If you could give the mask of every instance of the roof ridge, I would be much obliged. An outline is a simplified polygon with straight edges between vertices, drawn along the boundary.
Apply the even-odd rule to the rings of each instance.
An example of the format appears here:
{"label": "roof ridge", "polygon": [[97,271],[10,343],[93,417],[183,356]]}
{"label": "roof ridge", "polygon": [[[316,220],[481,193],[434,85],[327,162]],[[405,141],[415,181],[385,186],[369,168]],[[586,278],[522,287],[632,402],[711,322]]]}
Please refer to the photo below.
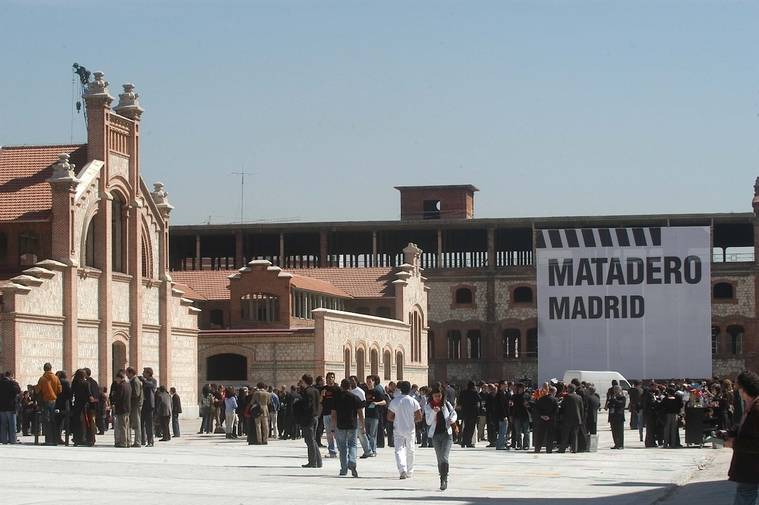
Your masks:
{"label": "roof ridge", "polygon": [[17,149],[40,148],[67,147],[84,147],[88,145],[87,143],[82,143],[80,144],[41,144],[43,145],[35,144],[28,144],[6,145],[0,145],[0,150],[13,150]]}

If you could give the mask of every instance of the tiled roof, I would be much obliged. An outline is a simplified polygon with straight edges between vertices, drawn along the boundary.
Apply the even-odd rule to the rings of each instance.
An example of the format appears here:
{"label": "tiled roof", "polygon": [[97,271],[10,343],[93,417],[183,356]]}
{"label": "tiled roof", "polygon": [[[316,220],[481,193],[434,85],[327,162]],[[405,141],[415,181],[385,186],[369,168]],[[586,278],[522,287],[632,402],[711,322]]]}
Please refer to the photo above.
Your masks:
{"label": "tiled roof", "polygon": [[175,288],[183,292],[183,297],[192,300],[196,300],[200,301],[207,300],[205,296],[199,293],[189,286],[181,283],[175,282]]}
{"label": "tiled roof", "polygon": [[[238,272],[235,270],[204,270],[202,271],[177,271],[171,272],[171,276],[174,282],[187,286],[195,293],[201,296],[206,300],[229,300],[229,279],[226,277]],[[186,293],[185,297],[195,299],[190,297]]]}
{"label": "tiled roof", "polygon": [[305,269],[293,269],[287,270],[295,275],[305,276],[326,281],[339,288],[355,298],[372,298],[393,297],[395,292],[391,282],[395,279],[393,268],[388,268],[375,267],[373,268],[327,268]]}
{"label": "tiled roof", "polygon": [[327,281],[312,277],[298,274],[293,274],[291,281],[291,286],[304,290],[327,294],[338,297],[351,298],[350,294]]}
{"label": "tiled roof", "polygon": [[87,161],[87,145],[50,145],[48,146],[12,146],[0,148],[0,221],[39,220],[49,219],[51,207],[51,189],[46,181],[52,174],[52,165],[57,161],[59,153],[71,154],[70,162],[75,163],[77,171],[81,170]]}
{"label": "tiled roof", "polygon": [[[391,283],[395,278],[392,268],[322,268],[318,269],[290,269],[285,271],[293,274],[292,285],[301,289],[320,292],[340,296],[347,296],[357,298],[373,298],[394,297],[394,290]],[[237,273],[237,270],[205,270],[201,271],[175,271],[170,274],[175,282],[189,287],[193,292],[207,300],[227,300],[229,296],[229,281],[228,276]],[[185,297],[193,299],[197,299],[186,293]]]}

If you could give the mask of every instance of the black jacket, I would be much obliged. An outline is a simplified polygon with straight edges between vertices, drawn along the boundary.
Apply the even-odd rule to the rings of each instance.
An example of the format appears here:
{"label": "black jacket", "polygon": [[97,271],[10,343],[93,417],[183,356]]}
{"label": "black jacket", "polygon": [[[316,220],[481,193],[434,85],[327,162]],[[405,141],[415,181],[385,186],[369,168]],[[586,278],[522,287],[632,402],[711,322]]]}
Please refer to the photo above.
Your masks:
{"label": "black jacket", "polygon": [[562,399],[560,408],[561,412],[561,424],[565,426],[578,426],[582,423],[584,416],[584,407],[582,399],[575,393],[570,393]]}
{"label": "black jacket", "polygon": [[548,421],[555,420],[558,409],[558,402],[555,396],[545,395],[535,401],[534,413],[536,417],[536,420],[541,418],[541,416],[546,416],[550,418]]}
{"label": "black jacket", "polygon": [[478,416],[479,396],[475,390],[466,389],[460,394],[459,401],[459,405],[461,409],[461,414],[463,418],[468,418],[470,419]]}
{"label": "black jacket", "polygon": [[510,395],[506,392],[499,390],[496,394],[493,403],[493,417],[496,421],[500,421],[509,416],[509,408],[508,403],[510,400]]}
{"label": "black jacket", "polygon": [[21,394],[19,384],[7,377],[0,377],[0,412],[8,412],[15,411],[18,397]]}
{"label": "black jacket", "polygon": [[620,423],[625,421],[625,408],[626,400],[623,394],[618,395],[607,398],[607,402],[609,413],[608,419],[610,423]]}
{"label": "black jacket", "polygon": [[143,385],[143,398],[142,411],[151,411],[155,409],[155,396],[157,388],[157,381],[154,377],[148,378],[142,376],[141,378]]}
{"label": "black jacket", "polygon": [[181,413],[182,413],[181,400],[181,399],[178,394],[175,393],[172,397],[172,415],[177,415]]}

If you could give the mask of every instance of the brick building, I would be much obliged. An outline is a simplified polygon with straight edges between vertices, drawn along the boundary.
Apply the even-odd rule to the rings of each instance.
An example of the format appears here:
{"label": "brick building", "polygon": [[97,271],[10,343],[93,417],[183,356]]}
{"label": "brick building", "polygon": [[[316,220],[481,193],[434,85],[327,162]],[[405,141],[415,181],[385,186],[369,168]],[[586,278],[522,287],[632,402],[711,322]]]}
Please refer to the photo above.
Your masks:
{"label": "brick building", "polygon": [[253,259],[264,259],[282,268],[314,272],[324,271],[393,268],[404,262],[400,250],[411,241],[423,250],[420,259],[428,289],[428,347],[430,379],[464,380],[472,377],[503,378],[537,377],[537,338],[536,275],[533,263],[535,230],[562,228],[606,228],[660,226],[710,226],[714,250],[712,270],[713,372],[717,375],[730,374],[747,366],[759,369],[759,334],[757,306],[759,267],[756,256],[759,197],[753,201],[754,212],[719,214],[693,214],[481,219],[474,216],[474,185],[397,187],[401,195],[401,219],[397,221],[205,225],[173,226],[170,231],[171,241],[170,265],[174,271],[240,268]]}
{"label": "brick building", "polygon": [[403,251],[403,262],[397,268],[333,269],[282,269],[266,259],[254,259],[238,270],[176,271],[173,278],[187,286],[186,293],[202,309],[198,347],[199,384],[216,382],[231,386],[261,382],[277,385],[295,384],[303,373],[322,375],[332,371],[340,378],[354,374],[362,378],[372,372],[387,381],[403,379],[424,384],[428,378],[426,319],[427,291],[420,267],[421,251],[411,243]]}
{"label": "brick building", "polygon": [[0,329],[0,369],[12,371],[22,385],[37,383],[44,362],[71,373],[79,367],[89,367],[100,384],[108,387],[115,371],[126,366],[153,368],[160,383],[176,387],[186,400],[188,414],[197,395],[197,311],[174,285],[168,272],[168,225],[171,208],[162,184],[156,183],[152,192],[140,176],[140,130],[142,110],[132,84],[126,84],[115,108],[101,72],[97,72],[83,94],[87,120],[87,144],[0,147]]}

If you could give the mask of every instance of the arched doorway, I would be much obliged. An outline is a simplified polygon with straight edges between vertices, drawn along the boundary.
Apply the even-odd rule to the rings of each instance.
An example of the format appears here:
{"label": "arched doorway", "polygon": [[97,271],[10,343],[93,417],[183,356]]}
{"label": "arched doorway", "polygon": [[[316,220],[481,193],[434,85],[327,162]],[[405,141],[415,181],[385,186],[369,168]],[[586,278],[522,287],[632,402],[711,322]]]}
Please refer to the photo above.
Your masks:
{"label": "arched doorway", "polygon": [[363,348],[358,348],[356,351],[356,375],[360,378],[365,376],[365,352]]}
{"label": "arched doorway", "polygon": [[118,371],[122,369],[126,368],[127,360],[127,351],[126,344],[121,341],[114,341],[112,345],[112,377],[115,377]]}
{"label": "arched doorway", "polygon": [[[377,349],[370,349],[370,373],[373,375],[379,375],[379,353]],[[359,376],[359,379],[363,380],[366,377]]]}

